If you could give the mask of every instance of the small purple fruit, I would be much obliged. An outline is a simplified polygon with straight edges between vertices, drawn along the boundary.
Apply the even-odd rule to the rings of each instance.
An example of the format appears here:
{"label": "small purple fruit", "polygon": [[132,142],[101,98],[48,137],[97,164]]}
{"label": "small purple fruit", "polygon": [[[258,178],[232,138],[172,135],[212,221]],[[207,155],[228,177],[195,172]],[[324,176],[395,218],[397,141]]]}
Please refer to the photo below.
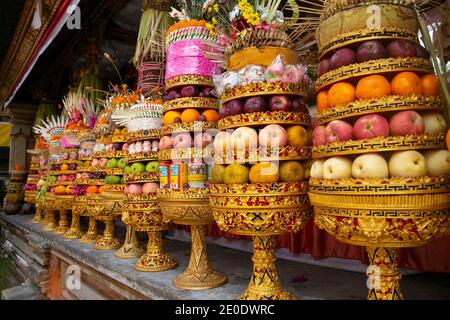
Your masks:
{"label": "small purple fruit", "polygon": [[200,115],[198,118],[198,121],[206,121],[207,120],[205,116],[204,115]]}
{"label": "small purple fruit", "polygon": [[303,113],[307,113],[307,104],[304,99],[304,98],[300,96],[296,96],[291,99],[291,111],[296,112]]}
{"label": "small purple fruit", "polygon": [[193,97],[198,96],[198,89],[196,86],[188,85],[189,86],[184,86],[181,90],[181,97]]}
{"label": "small purple fruit", "polygon": [[269,103],[271,111],[289,111],[291,104],[291,103],[288,96],[284,95],[275,95],[270,98],[270,102]]}
{"label": "small purple fruit", "polygon": [[330,70],[330,60],[328,59],[324,59],[320,61],[318,67],[318,76],[320,76],[324,74]]}
{"label": "small purple fruit", "polygon": [[412,42],[404,39],[399,39],[392,41],[387,45],[386,49],[388,57],[396,58],[401,57],[405,58],[408,57],[415,57],[417,53],[416,45]]}
{"label": "small purple fruit", "polygon": [[248,98],[245,102],[244,107],[244,112],[247,113],[261,112],[266,111],[267,107],[267,103],[266,103],[265,99],[259,96],[255,96],[255,97]]}
{"label": "small purple fruit", "polygon": [[182,188],[189,188],[189,184],[188,183],[184,183],[182,186]]}
{"label": "small purple fruit", "polygon": [[175,118],[174,119],[174,123],[181,123],[182,122],[181,118],[177,117]]}
{"label": "small purple fruit", "polygon": [[242,102],[242,101],[235,99],[236,100],[232,100],[227,103],[228,116],[238,115],[239,114],[243,113],[244,109],[245,108],[243,103]]}
{"label": "small purple fruit", "polygon": [[354,51],[348,48],[342,48],[338,50],[337,50],[330,59],[330,66],[332,70],[335,69],[355,63],[356,60]]}
{"label": "small purple fruit", "polygon": [[428,59],[429,57],[429,53],[425,48],[418,44],[416,44],[416,56],[420,58]]}
{"label": "small purple fruit", "polygon": [[370,40],[362,43],[358,48],[356,52],[356,58],[357,62],[363,62],[371,60],[381,59],[386,57],[386,51],[383,45],[380,41],[374,40]]}

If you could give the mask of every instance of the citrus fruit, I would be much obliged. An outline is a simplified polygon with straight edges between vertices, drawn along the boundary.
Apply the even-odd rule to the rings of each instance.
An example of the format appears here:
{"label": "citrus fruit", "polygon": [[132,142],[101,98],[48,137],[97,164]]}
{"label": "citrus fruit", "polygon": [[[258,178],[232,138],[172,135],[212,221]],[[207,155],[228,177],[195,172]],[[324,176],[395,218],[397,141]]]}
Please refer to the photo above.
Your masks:
{"label": "citrus fruit", "polygon": [[329,90],[328,93],[328,107],[333,107],[337,105],[346,104],[354,101],[355,99],[355,89],[353,85],[349,83],[345,82],[338,82],[340,83],[333,84]]}
{"label": "citrus fruit", "polygon": [[317,94],[317,109],[319,113],[327,108],[328,108],[328,95],[326,91],[324,89]]}
{"label": "citrus fruit", "polygon": [[422,88],[424,94],[428,94],[434,96],[439,96],[440,92],[439,82],[438,78],[434,75],[432,74],[428,74],[421,77]]}
{"label": "citrus fruit", "polygon": [[419,95],[423,93],[422,83],[420,78],[416,74],[412,72],[406,71],[407,72],[402,72],[398,74],[392,79],[391,84],[392,93],[396,95],[404,96],[408,95],[412,95],[414,94]]}
{"label": "citrus fruit", "polygon": [[391,86],[388,80],[384,76],[378,75],[372,75],[361,78],[358,82],[356,88],[356,99],[364,99],[379,98],[387,96],[391,94]]}
{"label": "citrus fruit", "polygon": [[184,123],[197,121],[200,116],[200,113],[195,109],[189,108],[191,109],[186,109],[182,112],[180,117],[182,122]]}
{"label": "citrus fruit", "polygon": [[202,115],[205,116],[207,122],[217,122],[219,119],[219,115],[217,111],[213,109],[210,109],[203,111]]}
{"label": "citrus fruit", "polygon": [[180,112],[171,110],[173,111],[168,111],[163,117],[162,122],[163,120],[163,125],[170,125],[174,123],[175,122],[175,118],[180,118],[181,116]]}

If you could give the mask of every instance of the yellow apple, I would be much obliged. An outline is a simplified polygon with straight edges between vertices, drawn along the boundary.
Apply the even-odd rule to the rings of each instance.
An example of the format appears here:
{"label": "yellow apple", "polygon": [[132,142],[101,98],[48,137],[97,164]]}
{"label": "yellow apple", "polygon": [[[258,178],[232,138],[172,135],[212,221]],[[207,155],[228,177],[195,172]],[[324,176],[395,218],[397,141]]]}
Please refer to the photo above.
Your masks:
{"label": "yellow apple", "polygon": [[288,145],[295,146],[304,146],[308,144],[309,137],[308,136],[308,131],[304,128],[302,126],[297,125],[293,126],[292,126],[287,129],[288,139]]}
{"label": "yellow apple", "polygon": [[223,183],[225,170],[225,166],[218,164],[216,166],[215,164],[211,171],[211,183],[215,184],[219,184]]}
{"label": "yellow apple", "polygon": [[301,163],[297,161],[286,161],[281,164],[279,172],[280,172],[280,180],[284,182],[295,182],[300,181],[303,179],[304,175],[304,169]]}
{"label": "yellow apple", "polygon": [[249,175],[249,170],[245,165],[239,164],[229,164],[225,169],[223,175],[223,182],[226,184],[243,184],[248,183]]}
{"label": "yellow apple", "polygon": [[250,170],[249,177],[251,183],[266,183],[277,182],[279,178],[279,168],[275,163],[271,162],[262,162],[253,165]]}

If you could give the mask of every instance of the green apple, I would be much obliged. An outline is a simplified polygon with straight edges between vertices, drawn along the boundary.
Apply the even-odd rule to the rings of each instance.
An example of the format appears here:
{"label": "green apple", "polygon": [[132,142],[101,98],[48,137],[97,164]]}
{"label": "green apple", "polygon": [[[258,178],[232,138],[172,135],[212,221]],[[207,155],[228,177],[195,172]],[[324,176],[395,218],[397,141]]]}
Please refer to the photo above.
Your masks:
{"label": "green apple", "polygon": [[117,159],[113,158],[111,158],[107,163],[106,167],[109,168],[116,168],[118,166],[118,162]]}
{"label": "green apple", "polygon": [[224,178],[225,166],[218,164],[213,167],[211,171],[211,183],[216,184],[220,184],[224,183],[223,178]]}
{"label": "green apple", "polygon": [[50,176],[48,179],[49,182],[56,182],[57,181],[57,177],[55,176]]}
{"label": "green apple", "polygon": [[132,167],[130,165],[126,165],[124,169],[124,172],[128,174],[133,172]]}
{"label": "green apple", "polygon": [[119,176],[113,175],[109,175],[111,176],[107,176],[105,179],[106,184],[119,184],[121,179],[121,177]]}
{"label": "green apple", "polygon": [[239,164],[229,164],[225,169],[223,175],[223,182],[226,184],[243,184],[248,183],[249,179],[249,170],[245,165]]}
{"label": "green apple", "polygon": [[135,173],[141,173],[146,171],[146,166],[144,164],[140,163],[133,163],[131,166],[132,172]]}
{"label": "green apple", "polygon": [[159,171],[159,162],[157,161],[151,161],[147,163],[146,168],[146,172],[151,172],[158,173]]}
{"label": "green apple", "polygon": [[125,184],[125,179],[123,175],[120,180],[120,184]]}
{"label": "green apple", "polygon": [[122,169],[126,167],[126,163],[125,158],[122,158],[118,160],[117,165],[118,168],[122,168]]}

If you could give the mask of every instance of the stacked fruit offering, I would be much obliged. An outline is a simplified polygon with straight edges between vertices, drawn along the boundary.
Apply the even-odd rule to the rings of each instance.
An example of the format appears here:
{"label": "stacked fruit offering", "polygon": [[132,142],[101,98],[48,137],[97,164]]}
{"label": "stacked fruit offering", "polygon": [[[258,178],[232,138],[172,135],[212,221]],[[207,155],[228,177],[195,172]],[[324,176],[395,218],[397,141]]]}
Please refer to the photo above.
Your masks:
{"label": "stacked fruit offering", "polygon": [[[210,34],[205,21],[199,20],[200,16],[192,16],[184,21],[181,15],[176,14],[181,21],[170,27],[166,37],[167,59],[165,79],[167,94],[165,98],[158,158],[160,162],[160,188],[158,192],[158,201],[162,211],[164,220],[178,224],[191,226],[192,242],[191,260],[187,269],[172,281],[179,288],[195,290],[213,288],[221,285],[227,280],[211,268],[207,261],[204,239],[206,225],[214,222],[210,210],[208,198],[209,193],[207,173],[207,165],[203,155],[210,153],[210,144],[215,134],[214,130],[218,117],[218,100],[212,93],[214,86],[212,77],[220,71],[218,65],[205,58],[203,51],[203,41],[216,41],[216,37]],[[192,13],[200,14],[202,10],[187,7],[184,11],[188,15]]]}
{"label": "stacked fruit offering", "polygon": [[9,180],[7,187],[7,193],[4,199],[4,206],[6,214],[18,214],[22,207],[25,198],[24,187],[26,182],[27,176],[27,172],[24,166],[20,165],[16,165],[14,169],[10,171],[10,175]]}
{"label": "stacked fruit offering", "polygon": [[[315,220],[319,227],[324,228],[343,242],[368,246],[370,262],[380,268],[381,286],[370,289],[369,299],[400,299],[401,295],[398,281],[400,277],[395,262],[395,248],[421,245],[442,233],[450,203],[450,154],[445,147],[446,120],[442,115],[444,107],[439,95],[439,86],[426,50],[418,44],[416,14],[408,2],[385,2],[375,3],[380,8],[383,29],[366,29],[367,14],[365,5],[355,5],[354,1],[341,3],[330,1],[325,7],[318,32],[319,54],[319,77],[316,84],[317,88],[318,125],[313,132],[313,157],[315,161],[311,166],[310,197],[315,207]],[[347,32],[336,37],[336,25]]]}
{"label": "stacked fruit offering", "polygon": [[39,181],[39,170],[40,166],[39,159],[39,155],[35,154],[34,150],[29,150],[33,152],[32,153],[30,164],[30,167],[28,171],[28,174],[26,183],[24,187],[25,195],[25,201],[28,202],[35,203],[35,198],[37,190],[37,185]]}

